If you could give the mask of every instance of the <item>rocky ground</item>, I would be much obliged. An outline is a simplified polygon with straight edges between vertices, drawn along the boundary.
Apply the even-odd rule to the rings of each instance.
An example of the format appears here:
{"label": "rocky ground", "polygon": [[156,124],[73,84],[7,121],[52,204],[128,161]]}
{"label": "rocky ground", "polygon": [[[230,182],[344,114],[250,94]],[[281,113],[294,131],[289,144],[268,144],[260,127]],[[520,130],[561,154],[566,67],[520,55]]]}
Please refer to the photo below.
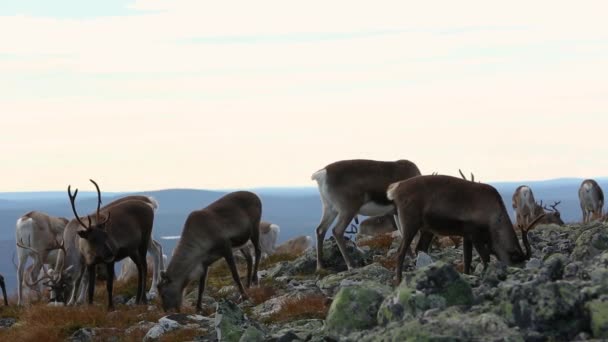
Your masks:
{"label": "rocky ground", "polygon": [[[196,297],[195,291],[188,294],[185,301],[186,313],[163,315],[156,304],[136,311],[141,320],[130,318],[134,323],[120,327],[81,326],[68,333],[72,341],[115,340],[278,341],[567,341],[608,339],[608,226],[601,224],[563,226],[539,226],[529,234],[534,256],[523,268],[508,267],[493,261],[485,271],[474,257],[475,272],[468,276],[462,274],[462,248],[444,247],[418,256],[416,260],[408,260],[403,282],[397,287],[392,286],[394,258],[399,241],[390,235],[380,236],[370,240],[348,243],[350,253],[362,267],[347,272],[334,240],[326,241],[324,248],[328,271],[321,274],[315,272],[315,253],[311,250],[297,258],[275,258],[263,264],[261,286],[250,290],[251,300],[241,302],[228,274],[218,272],[209,281],[209,296],[205,296],[205,313],[195,314],[190,308]],[[18,317],[0,322],[0,335],[23,324]]]}

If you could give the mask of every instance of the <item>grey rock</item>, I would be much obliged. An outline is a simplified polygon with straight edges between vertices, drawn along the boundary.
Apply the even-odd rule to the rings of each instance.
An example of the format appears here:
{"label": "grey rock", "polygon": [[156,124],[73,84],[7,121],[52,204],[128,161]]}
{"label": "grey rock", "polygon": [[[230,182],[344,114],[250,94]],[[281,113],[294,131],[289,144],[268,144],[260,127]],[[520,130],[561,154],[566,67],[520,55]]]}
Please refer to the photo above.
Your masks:
{"label": "grey rock", "polygon": [[432,258],[427,254],[426,253],[421,251],[421,252],[418,253],[416,261],[416,268],[422,268],[428,266],[434,262]]}
{"label": "grey rock", "polygon": [[542,266],[542,262],[540,259],[536,258],[531,258],[526,264],[526,268],[531,269],[538,269]]}
{"label": "grey rock", "polygon": [[0,318],[0,329],[4,329],[9,328],[14,325],[17,321],[16,319],[12,318]]}

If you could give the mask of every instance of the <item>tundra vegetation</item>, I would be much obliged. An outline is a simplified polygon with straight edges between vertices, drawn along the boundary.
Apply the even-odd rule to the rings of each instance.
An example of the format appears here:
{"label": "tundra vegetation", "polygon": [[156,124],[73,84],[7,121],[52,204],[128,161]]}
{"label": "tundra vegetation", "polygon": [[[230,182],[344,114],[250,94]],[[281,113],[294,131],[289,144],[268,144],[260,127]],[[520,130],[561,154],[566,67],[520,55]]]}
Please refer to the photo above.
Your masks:
{"label": "tundra vegetation", "polygon": [[[484,271],[479,255],[472,256],[472,271],[469,276],[462,273],[462,249],[430,247],[428,254],[432,261],[425,266],[416,267],[416,259],[407,257],[404,266],[403,281],[396,287],[389,286],[395,265],[383,266],[384,261],[396,255],[401,240],[398,234],[381,234],[359,241],[343,241],[347,251],[362,267],[348,270],[334,239],[330,238],[323,246],[327,273],[316,273],[316,250],[312,248],[298,255],[274,254],[260,262],[260,284],[246,290],[250,300],[240,300],[228,265],[222,259],[210,266],[202,313],[196,314],[194,308],[198,296],[197,281],[187,284],[181,314],[165,314],[157,297],[146,306],[128,305],[128,301],[137,294],[137,283],[134,279],[127,282],[116,281],[114,287],[116,310],[111,312],[102,304],[106,293],[102,286],[95,288],[95,305],[67,307],[47,306],[46,300],[23,306],[0,307],[0,335],[2,341],[32,340],[61,341],[71,337],[96,340],[108,340],[116,336],[122,341],[158,340],[163,341],[192,340],[257,340],[298,339],[304,341],[340,340],[351,341],[398,340],[456,340],[564,341],[608,338],[608,226],[598,221],[586,224],[564,225],[539,225],[527,233],[533,254],[523,267],[509,267],[493,258]],[[246,275],[246,263],[238,262],[239,274]],[[9,298],[10,305],[17,303],[14,296]]]}

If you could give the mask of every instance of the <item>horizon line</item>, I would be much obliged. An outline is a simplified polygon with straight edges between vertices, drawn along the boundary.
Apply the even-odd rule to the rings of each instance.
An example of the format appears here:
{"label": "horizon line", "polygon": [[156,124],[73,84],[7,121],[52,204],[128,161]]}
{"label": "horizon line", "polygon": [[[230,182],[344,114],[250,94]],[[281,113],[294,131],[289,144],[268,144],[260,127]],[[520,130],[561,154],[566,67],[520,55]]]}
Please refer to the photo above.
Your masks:
{"label": "horizon line", "polygon": [[[246,191],[263,190],[278,190],[299,189],[303,190],[316,188],[315,185],[306,186],[302,185],[295,185],[293,186],[261,186],[237,188],[230,187],[224,188],[205,188],[183,187],[176,187],[160,188],[148,190],[131,190],[109,191],[104,191],[103,194],[113,194],[136,193],[150,192],[171,191],[197,191],[220,192],[229,192],[242,190]],[[599,177],[564,177],[535,180],[512,180],[490,181],[481,183],[492,184],[525,183],[553,182],[560,181],[594,179],[599,180],[608,179],[608,176],[603,176]],[[47,194],[65,192],[65,190],[44,190],[36,191],[29,190],[25,191],[0,191],[0,194],[19,194],[36,193]],[[86,190],[78,193],[85,194],[96,194],[95,191]],[[454,176],[452,176],[458,178],[460,177]]]}

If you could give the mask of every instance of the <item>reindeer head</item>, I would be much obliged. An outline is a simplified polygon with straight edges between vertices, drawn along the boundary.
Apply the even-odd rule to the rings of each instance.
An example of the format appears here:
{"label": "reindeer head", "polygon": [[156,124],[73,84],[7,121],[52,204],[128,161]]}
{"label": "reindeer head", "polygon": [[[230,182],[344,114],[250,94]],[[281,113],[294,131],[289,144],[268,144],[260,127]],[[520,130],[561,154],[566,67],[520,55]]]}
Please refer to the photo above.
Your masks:
{"label": "reindeer head", "polygon": [[[547,208],[546,205],[542,207],[547,213],[542,221],[542,223],[552,224],[563,225],[565,224],[563,220],[561,219],[561,215],[557,207],[561,202],[562,201],[558,201],[551,205],[549,206],[552,208]],[[542,205],[542,200],[541,203]]]}
{"label": "reindeer head", "polygon": [[78,191],[77,188],[72,196],[71,186],[68,186],[68,193],[70,200],[72,209],[76,219],[83,229],[77,232],[80,237],[85,241],[85,245],[81,245],[81,251],[84,255],[86,263],[90,265],[101,262],[110,262],[114,261],[116,249],[116,245],[113,240],[109,235],[106,229],[110,220],[110,216],[109,212],[104,218],[100,213],[101,201],[101,196],[99,187],[95,181],[89,180],[95,185],[98,196],[98,202],[95,220],[92,220],[90,216],[87,216],[88,224],[86,224],[82,221],[75,208],[75,202]]}
{"label": "reindeer head", "polygon": [[[30,283],[27,277],[24,280],[27,286],[39,292],[37,285],[42,282],[42,284],[50,289],[51,295],[50,302],[61,302],[65,303],[69,294],[69,284],[71,284],[71,270],[74,266],[71,266],[64,270],[60,271],[56,271],[52,268],[47,270],[43,264],[44,275],[34,282]],[[33,252],[36,258],[40,258],[40,253],[36,249],[24,245],[22,240],[16,243],[18,247],[27,249]],[[61,250],[64,254],[66,252],[63,241],[60,243],[55,240],[55,245],[46,249],[47,252],[57,249]]]}
{"label": "reindeer head", "polygon": [[174,281],[170,277],[165,271],[161,271],[160,277],[160,281],[157,286],[161,300],[162,306],[165,312],[173,310],[179,312],[182,302],[182,291],[179,286],[178,282]]}

